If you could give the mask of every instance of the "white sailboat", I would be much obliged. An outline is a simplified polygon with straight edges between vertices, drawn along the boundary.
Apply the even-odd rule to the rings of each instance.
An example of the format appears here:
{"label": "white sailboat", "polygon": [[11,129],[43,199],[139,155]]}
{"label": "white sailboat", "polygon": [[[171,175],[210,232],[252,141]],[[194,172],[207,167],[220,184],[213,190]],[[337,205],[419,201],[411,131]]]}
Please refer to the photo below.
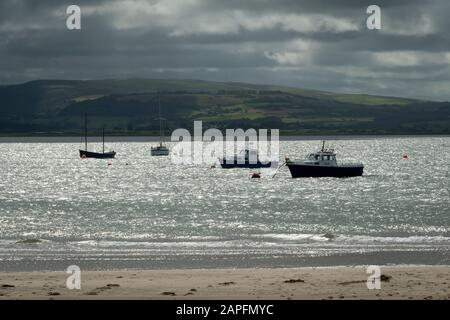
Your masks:
{"label": "white sailboat", "polygon": [[159,116],[160,136],[160,140],[159,145],[151,147],[151,155],[154,156],[168,156],[169,154],[169,150],[167,146],[163,143],[162,126],[161,110],[160,97],[158,92],[158,104]]}

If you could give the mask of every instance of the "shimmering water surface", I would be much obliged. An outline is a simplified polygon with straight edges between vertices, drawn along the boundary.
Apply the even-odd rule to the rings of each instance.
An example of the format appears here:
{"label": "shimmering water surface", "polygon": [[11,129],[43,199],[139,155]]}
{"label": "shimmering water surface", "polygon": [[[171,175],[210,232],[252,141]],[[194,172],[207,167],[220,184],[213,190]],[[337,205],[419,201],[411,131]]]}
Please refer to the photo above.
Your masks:
{"label": "shimmering water surface", "polygon": [[[262,171],[262,180],[250,179],[251,170],[211,168],[207,165],[180,166],[172,164],[167,157],[150,157],[150,142],[112,142],[107,145],[119,153],[109,166],[107,160],[80,160],[78,156],[79,143],[0,143],[0,266],[5,270],[28,270],[55,269],[73,263],[89,268],[143,268],[286,266],[353,264],[417,263],[450,264],[450,198],[449,191],[450,137],[415,138],[372,138],[331,141],[341,160],[357,160],[365,163],[364,177],[340,179],[332,178],[292,179],[286,167],[272,179],[272,171]],[[280,155],[301,158],[320,147],[320,141],[282,141]],[[100,150],[100,144],[91,144],[92,149]],[[404,153],[408,154],[409,160],[401,159]]]}

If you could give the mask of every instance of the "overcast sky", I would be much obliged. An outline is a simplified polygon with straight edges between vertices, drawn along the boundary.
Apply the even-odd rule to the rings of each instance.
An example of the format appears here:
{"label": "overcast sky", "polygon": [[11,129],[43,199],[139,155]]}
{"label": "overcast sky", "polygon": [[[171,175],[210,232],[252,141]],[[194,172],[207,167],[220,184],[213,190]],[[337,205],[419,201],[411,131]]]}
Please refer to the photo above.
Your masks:
{"label": "overcast sky", "polygon": [[[375,94],[437,100],[450,100],[450,0],[380,0],[376,1],[346,0],[148,0],[75,0],[68,1],[29,0],[0,0],[0,84],[18,83],[38,79],[90,79],[142,77],[147,78],[182,78],[276,84],[341,92]],[[82,12],[82,31],[70,31],[66,29],[66,7],[71,4],[80,5]],[[368,30],[366,26],[366,8],[372,4],[380,5],[382,12],[382,30]]]}

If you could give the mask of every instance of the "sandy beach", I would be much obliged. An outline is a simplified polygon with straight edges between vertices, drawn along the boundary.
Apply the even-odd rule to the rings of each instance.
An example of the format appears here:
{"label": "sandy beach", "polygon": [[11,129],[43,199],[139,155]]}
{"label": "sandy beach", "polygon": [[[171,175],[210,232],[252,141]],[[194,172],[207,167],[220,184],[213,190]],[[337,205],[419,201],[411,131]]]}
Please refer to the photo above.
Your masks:
{"label": "sandy beach", "polygon": [[149,270],[87,271],[81,272],[81,290],[69,290],[66,286],[66,280],[69,275],[64,272],[32,272],[0,273],[0,299],[293,299],[450,299],[450,266],[381,266],[381,289],[368,290],[366,281],[369,275],[363,266],[352,267],[248,269],[197,269],[175,270]]}

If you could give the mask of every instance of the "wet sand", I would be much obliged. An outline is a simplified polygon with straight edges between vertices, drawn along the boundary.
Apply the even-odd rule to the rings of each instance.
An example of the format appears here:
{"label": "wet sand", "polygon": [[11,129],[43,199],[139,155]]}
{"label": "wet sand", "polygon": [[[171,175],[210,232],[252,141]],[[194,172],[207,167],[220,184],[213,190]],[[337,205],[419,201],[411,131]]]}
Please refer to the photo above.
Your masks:
{"label": "wet sand", "polygon": [[66,280],[70,275],[63,272],[0,272],[0,299],[247,299],[331,299],[335,300],[348,299],[450,299],[450,266],[381,266],[381,289],[368,290],[367,285],[368,275],[364,266],[350,267],[286,268],[244,269],[197,269],[175,270],[128,270],[106,271],[81,271],[81,290],[69,290],[66,286]]}

